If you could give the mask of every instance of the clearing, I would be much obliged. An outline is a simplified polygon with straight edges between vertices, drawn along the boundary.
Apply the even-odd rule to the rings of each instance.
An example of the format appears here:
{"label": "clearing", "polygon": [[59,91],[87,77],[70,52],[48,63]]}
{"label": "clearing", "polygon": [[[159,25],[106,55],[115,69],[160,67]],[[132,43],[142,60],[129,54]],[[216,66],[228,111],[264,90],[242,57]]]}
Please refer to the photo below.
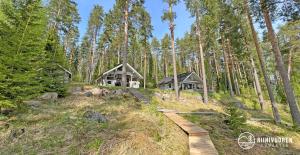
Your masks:
{"label": "clearing", "polygon": [[[215,93],[212,97],[210,103],[206,105],[200,102],[201,97],[199,93],[191,92],[182,92],[180,101],[176,101],[173,93],[168,91],[153,90],[149,89],[145,90],[138,90],[148,98],[152,98],[150,104],[139,102],[131,95],[128,93],[121,95],[110,95],[103,97],[87,97],[83,95],[70,95],[53,103],[45,103],[38,107],[34,108],[25,107],[20,110],[13,113],[8,117],[4,116],[0,117],[0,150],[0,154],[117,154],[126,154],[130,155],[141,154],[151,155],[170,154],[189,154],[188,135],[161,113],[156,110],[159,108],[171,109],[183,112],[213,112],[216,114],[204,115],[200,115],[184,113],[178,114],[209,132],[210,137],[219,154],[228,154],[232,155],[245,154],[297,154],[300,150],[300,134],[297,130],[285,125],[276,126],[273,122],[267,121],[248,121],[246,126],[241,130],[250,132],[257,136],[285,136],[293,138],[293,143],[286,147],[265,147],[261,145],[255,145],[255,147],[247,151],[243,150],[238,146],[237,139],[238,136],[230,129],[226,123],[227,118],[225,109],[230,103],[239,101],[244,103],[247,109],[243,110],[247,113],[248,118],[271,118],[270,107],[263,114],[256,110],[253,102],[242,97],[238,98],[231,98],[227,95]],[[90,121],[83,117],[84,112],[92,110],[103,114],[109,121],[105,123],[101,123]],[[291,123],[286,106],[280,104],[279,108],[283,119],[287,123]],[[20,133],[12,136],[12,132]]]}

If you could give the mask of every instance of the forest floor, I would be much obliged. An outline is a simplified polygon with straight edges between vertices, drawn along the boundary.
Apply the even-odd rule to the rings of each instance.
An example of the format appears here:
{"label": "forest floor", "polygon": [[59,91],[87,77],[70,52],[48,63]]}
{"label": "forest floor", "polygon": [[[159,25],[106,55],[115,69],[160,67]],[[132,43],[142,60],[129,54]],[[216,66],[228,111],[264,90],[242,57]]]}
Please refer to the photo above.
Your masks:
{"label": "forest floor", "polygon": [[[170,109],[182,112],[214,112],[215,114],[206,115],[188,114],[181,114],[183,117],[192,122],[207,130],[219,154],[232,155],[248,154],[249,155],[284,155],[288,154],[297,155],[300,151],[300,133],[299,129],[295,129],[289,125],[293,123],[292,122],[287,105],[278,105],[281,117],[284,123],[289,124],[287,125],[275,125],[272,120],[272,113],[270,103],[267,102],[266,110],[265,112],[261,112],[258,105],[255,100],[256,98],[252,96],[233,97],[220,93],[211,94],[211,101],[207,104],[199,103],[199,94],[194,92],[182,92],[180,101],[176,101],[173,93],[167,92],[161,92],[167,94],[167,99],[163,99],[160,97],[156,97],[155,101],[160,108]],[[237,134],[225,123],[228,118],[226,109],[230,103],[236,103],[236,101],[245,105],[245,109],[239,109],[245,112],[248,120],[245,126],[241,130],[243,132],[250,132],[256,137],[288,137],[293,139],[293,143],[286,146],[269,146],[262,144],[256,144],[252,149],[244,150],[239,147],[237,140],[240,133]],[[253,118],[271,119],[271,121],[252,121]]]}
{"label": "forest floor", "polygon": [[[0,155],[23,154],[113,154],[117,155],[124,154],[132,155],[137,154],[153,155],[166,154],[188,154],[188,136],[183,132],[174,124],[166,118],[151,105],[145,105],[135,101],[135,99],[129,95],[102,98],[94,97],[88,97],[76,95],[72,95],[53,103],[48,103],[34,109],[30,109],[12,116],[7,120],[1,119],[10,124],[9,128],[0,127]],[[87,120],[83,117],[84,112],[88,110],[93,110],[105,115],[108,119],[108,123],[100,123]],[[12,130],[19,130],[24,129],[25,133],[16,138],[12,138],[10,134]]]}
{"label": "forest floor", "polygon": [[[141,154],[149,155],[172,154],[188,154],[188,138],[186,134],[170,120],[157,111],[158,108],[162,108],[171,109],[183,112],[209,111],[216,113],[211,115],[202,115],[182,114],[185,118],[207,130],[219,154],[228,154],[232,155],[245,154],[297,154],[300,150],[300,133],[291,127],[283,125],[277,126],[272,122],[265,122],[248,121],[243,130],[250,132],[256,136],[285,136],[293,138],[293,143],[286,147],[265,147],[259,144],[247,151],[241,149],[238,145],[237,140],[238,136],[224,122],[227,118],[225,114],[229,103],[239,101],[245,104],[248,109],[244,110],[249,118],[253,117],[258,118],[272,118],[269,108],[263,113],[257,110],[256,104],[247,97],[240,97],[232,98],[227,95],[214,93],[209,104],[203,104],[199,99],[199,93],[193,92],[182,92],[180,101],[176,101],[173,92],[148,89],[144,90],[140,89],[145,95],[152,98],[151,104],[147,105],[136,101],[131,95],[114,96],[106,97],[86,97],[82,95],[71,95],[61,99],[54,103],[46,103],[39,107],[35,108],[24,108],[22,111],[13,113],[10,117],[0,117],[0,154],[117,154],[126,154],[130,155]],[[83,117],[84,112],[88,110],[93,110],[105,115],[108,119],[108,123],[100,123],[87,120]],[[280,105],[279,109],[285,122],[292,123],[286,105]],[[11,131],[16,131],[24,129],[24,133],[14,138],[11,135]],[[1,126],[1,122],[6,122],[10,127]]]}

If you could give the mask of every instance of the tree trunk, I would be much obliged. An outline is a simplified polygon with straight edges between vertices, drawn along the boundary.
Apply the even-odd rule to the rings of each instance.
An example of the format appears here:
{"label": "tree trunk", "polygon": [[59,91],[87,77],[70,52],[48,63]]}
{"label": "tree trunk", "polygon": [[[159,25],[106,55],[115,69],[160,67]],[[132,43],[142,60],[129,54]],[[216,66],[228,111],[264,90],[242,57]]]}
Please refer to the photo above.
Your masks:
{"label": "tree trunk", "polygon": [[290,109],[293,121],[295,126],[299,126],[300,124],[300,114],[298,106],[296,102],[295,96],[290,81],[289,81],[287,72],[285,68],[280,50],[278,45],[278,41],[274,32],[270,16],[269,15],[269,9],[267,8],[265,0],[261,0],[260,3],[263,14],[265,20],[266,26],[268,30],[268,36],[271,42],[274,55],[275,55],[276,64],[277,66],[276,67],[280,74],[281,78],[283,82],[284,88],[286,95],[287,99]]}
{"label": "tree trunk", "polygon": [[248,5],[247,0],[244,0],[244,4],[247,15],[248,21],[251,29],[252,35],[255,45],[257,54],[259,59],[260,65],[261,70],[264,77],[265,82],[268,92],[269,97],[271,102],[273,114],[274,119],[277,124],[281,122],[281,120],[277,106],[277,104],[275,100],[274,93],[273,95],[270,79],[265,68],[265,62],[263,58],[263,53],[259,44],[259,43],[256,31],[255,30],[251,15],[250,14]]}
{"label": "tree trunk", "polygon": [[201,72],[202,77],[203,91],[203,101],[204,103],[208,103],[208,92],[207,88],[206,75],[204,59],[203,49],[202,46],[201,35],[199,13],[197,13],[196,16],[196,29],[198,36],[199,52],[200,58],[199,56],[200,60],[199,58],[200,63],[201,63],[199,67]]}
{"label": "tree trunk", "polygon": [[235,90],[234,88],[236,94],[239,96],[240,94],[239,84],[237,80],[235,66],[234,67],[234,62],[233,58],[234,60],[231,49],[230,41],[231,40],[227,39],[227,43],[228,55],[229,59],[228,57],[229,60],[231,65],[230,64],[231,68],[232,78],[234,86]]}
{"label": "tree trunk", "polygon": [[259,100],[260,106],[261,106],[261,110],[263,111],[265,110],[265,106],[263,105],[265,105],[263,96],[260,83],[259,80],[258,74],[257,72],[253,58],[251,56],[250,60],[251,58],[251,63],[253,71],[254,78],[255,84],[256,89]]}
{"label": "tree trunk", "polygon": [[292,65],[292,61],[293,51],[293,47],[291,47],[291,49],[289,51],[288,64],[288,79],[291,80]]}
{"label": "tree trunk", "polygon": [[124,48],[122,58],[123,62],[122,60],[123,67],[122,65],[122,87],[126,88],[127,86],[127,73],[126,69],[127,63],[127,58],[128,42],[128,10],[129,8],[128,4],[129,6],[128,0],[126,0],[125,5],[125,14],[124,18],[125,16],[124,25]]}
{"label": "tree trunk", "polygon": [[147,76],[147,52],[145,47],[144,52],[144,89],[146,89],[146,85],[147,79],[146,80]]}
{"label": "tree trunk", "polygon": [[224,57],[225,71],[227,76],[226,77],[228,78],[226,78],[228,82],[229,92],[230,90],[230,96],[234,96],[232,85],[231,81],[230,70],[229,72],[228,57],[226,51],[226,47],[224,42],[225,42],[223,35],[222,38],[222,42]]}

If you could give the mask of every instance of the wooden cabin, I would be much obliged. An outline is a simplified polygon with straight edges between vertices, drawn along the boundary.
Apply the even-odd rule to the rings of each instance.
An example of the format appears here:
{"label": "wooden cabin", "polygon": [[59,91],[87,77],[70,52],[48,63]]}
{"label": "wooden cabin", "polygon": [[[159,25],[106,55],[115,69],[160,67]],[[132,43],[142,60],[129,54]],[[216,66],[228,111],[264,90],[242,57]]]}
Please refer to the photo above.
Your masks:
{"label": "wooden cabin", "polygon": [[[199,76],[194,72],[186,72],[188,73],[184,73],[177,75],[179,89],[182,90],[198,90],[202,89],[202,85],[201,87],[202,82]],[[158,86],[160,89],[167,90],[173,90],[174,88],[174,77],[165,77],[165,78],[161,80],[158,84]]]}
{"label": "wooden cabin", "polygon": [[63,73],[61,74],[64,74],[64,81],[62,82],[66,83],[70,83],[72,80],[72,73],[70,71],[58,64],[57,64],[59,68],[60,68]]}
{"label": "wooden cabin", "polygon": [[[99,77],[96,79],[96,83],[103,86],[121,86],[122,76],[122,70],[123,64],[120,64],[115,67],[109,70],[104,73]],[[126,69],[127,73],[127,87],[134,88],[139,88],[140,84],[140,80],[143,79],[143,76],[136,71],[131,65],[127,64]]]}

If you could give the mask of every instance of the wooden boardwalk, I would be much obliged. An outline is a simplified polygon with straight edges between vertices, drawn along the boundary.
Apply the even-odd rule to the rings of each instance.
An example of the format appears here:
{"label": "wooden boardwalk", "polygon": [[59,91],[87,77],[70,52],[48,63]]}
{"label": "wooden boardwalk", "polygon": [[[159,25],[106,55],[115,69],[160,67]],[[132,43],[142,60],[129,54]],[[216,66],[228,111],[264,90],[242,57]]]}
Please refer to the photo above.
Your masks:
{"label": "wooden boardwalk", "polygon": [[145,103],[145,104],[149,104],[150,103],[150,99],[146,97],[141,93],[137,90],[132,88],[128,89],[130,93],[131,94],[139,101]]}
{"label": "wooden boardwalk", "polygon": [[178,115],[174,112],[170,111],[171,112],[163,112],[164,114],[165,115],[181,128],[184,131],[188,134],[189,138],[189,143],[190,155],[218,155],[218,153],[213,144],[210,138],[208,131],[207,131],[192,123],[188,121],[182,117]]}

